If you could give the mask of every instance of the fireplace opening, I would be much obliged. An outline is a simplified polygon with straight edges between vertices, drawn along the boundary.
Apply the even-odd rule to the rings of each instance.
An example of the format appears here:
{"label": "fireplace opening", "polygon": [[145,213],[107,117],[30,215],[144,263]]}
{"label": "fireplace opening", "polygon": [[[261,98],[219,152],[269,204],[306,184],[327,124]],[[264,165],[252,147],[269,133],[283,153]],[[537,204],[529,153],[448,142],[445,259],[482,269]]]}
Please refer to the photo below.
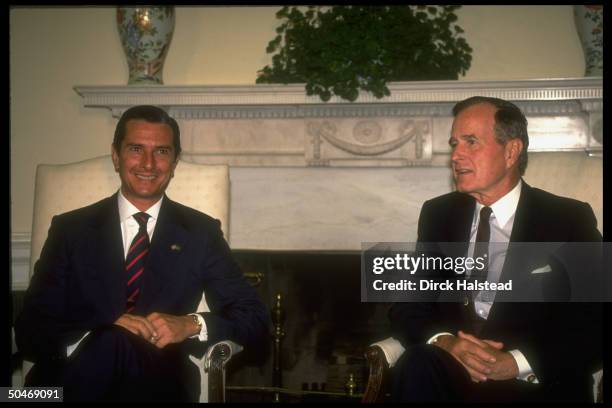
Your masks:
{"label": "fireplace opening", "polygon": [[[277,294],[281,294],[281,307],[285,317],[282,326],[283,335],[280,347],[281,386],[286,389],[334,392],[345,392],[351,374],[355,384],[355,393],[363,392],[367,378],[367,369],[364,354],[368,344],[390,336],[387,314],[390,303],[362,303],[360,299],[360,252],[310,252],[234,251],[235,258],[251,282],[255,283],[258,293],[271,312],[275,305]],[[264,387],[279,386],[273,382],[274,337],[272,334],[266,362],[254,364],[239,355],[228,365],[227,378],[227,387]]]}

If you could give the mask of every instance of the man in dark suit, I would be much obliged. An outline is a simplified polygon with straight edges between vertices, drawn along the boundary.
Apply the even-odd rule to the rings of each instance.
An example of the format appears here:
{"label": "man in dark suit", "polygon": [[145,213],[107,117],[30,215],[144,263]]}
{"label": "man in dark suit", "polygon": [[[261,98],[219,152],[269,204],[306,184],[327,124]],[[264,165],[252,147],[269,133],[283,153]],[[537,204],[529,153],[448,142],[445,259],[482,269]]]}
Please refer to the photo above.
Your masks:
{"label": "man in dark suit", "polygon": [[[126,110],[117,124],[112,147],[112,160],[121,180],[120,190],[112,196],[89,206],[54,217],[24,301],[23,309],[15,324],[16,342],[25,358],[36,362],[26,379],[26,386],[63,386],[66,400],[196,400],[199,393],[199,375],[197,367],[189,361],[188,354],[202,356],[207,344],[222,340],[233,340],[248,349],[264,347],[269,325],[268,312],[240,271],[221,232],[219,220],[170,200],[164,193],[176,169],[181,148],[178,124],[162,109],[151,106],[137,106]],[[210,312],[195,314],[204,290]]]}
{"label": "man in dark suit", "polygon": [[[496,301],[498,294],[493,300],[479,296],[465,296],[465,302],[395,303],[389,314],[394,335],[407,349],[394,370],[393,396],[399,401],[517,401],[592,400],[592,373],[596,371],[602,356],[602,305],[597,303],[572,303],[548,302],[528,303]],[[426,201],[422,207],[418,227],[418,242],[423,243],[450,242],[463,243],[462,256],[472,256],[481,233],[487,236],[485,243],[552,242],[601,242],[592,208],[586,203],[557,196],[527,185],[521,178],[527,164],[527,120],[514,104],[496,98],[474,97],[458,103],[453,110],[454,118],[450,140],[452,169],[457,191]],[[509,248],[507,253],[488,258],[488,281],[500,281],[529,264],[530,259],[513,255]]]}

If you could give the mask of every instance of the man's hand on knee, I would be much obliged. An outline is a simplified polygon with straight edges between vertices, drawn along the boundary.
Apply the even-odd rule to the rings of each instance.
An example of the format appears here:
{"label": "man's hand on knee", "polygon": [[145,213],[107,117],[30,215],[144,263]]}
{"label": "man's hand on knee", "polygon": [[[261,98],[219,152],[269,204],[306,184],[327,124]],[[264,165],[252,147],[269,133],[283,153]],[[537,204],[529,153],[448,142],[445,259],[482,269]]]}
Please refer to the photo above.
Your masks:
{"label": "man's hand on knee", "polygon": [[508,351],[502,351],[503,343],[491,340],[483,340],[459,330],[458,337],[473,342],[495,357],[495,363],[484,363],[490,368],[490,372],[487,374],[487,378],[495,380],[505,380],[515,378],[518,376],[519,370],[515,358]]}
{"label": "man's hand on knee", "polygon": [[171,343],[177,343],[181,342],[187,338],[198,333],[199,329],[191,316],[178,316],[154,312],[147,316],[146,318],[152,325],[158,334],[159,336],[156,342],[153,343],[160,349]]}
{"label": "man's hand on knee", "polygon": [[159,337],[158,333],[152,323],[143,317],[125,313],[118,318],[114,323],[114,324],[122,327],[126,329],[136,335],[140,336],[146,340],[154,343]]}
{"label": "man's hand on knee", "polygon": [[467,371],[474,382],[486,381],[488,377],[492,372],[491,365],[497,361],[497,357],[490,351],[495,349],[490,346],[484,347],[485,343],[481,341],[481,344],[466,338],[449,335],[440,335],[433,344],[443,349],[452,355],[458,362],[462,364]]}

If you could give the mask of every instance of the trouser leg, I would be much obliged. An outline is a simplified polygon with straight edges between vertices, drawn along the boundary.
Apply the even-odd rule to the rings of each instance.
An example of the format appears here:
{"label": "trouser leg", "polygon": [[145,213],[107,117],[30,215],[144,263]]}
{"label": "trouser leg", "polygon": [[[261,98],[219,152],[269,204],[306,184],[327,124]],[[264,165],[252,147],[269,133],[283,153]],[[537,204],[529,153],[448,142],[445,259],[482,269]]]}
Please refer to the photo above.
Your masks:
{"label": "trouser leg", "polygon": [[430,345],[417,345],[410,348],[401,356],[393,370],[392,377],[392,398],[398,402],[461,401],[465,399],[465,394],[471,387],[471,381],[467,372],[452,356],[436,346]]}
{"label": "trouser leg", "polygon": [[587,400],[577,391],[576,382],[572,381],[563,386],[550,386],[546,387],[514,379],[500,381],[492,380],[476,383],[471,380],[467,371],[453,356],[436,346],[430,345],[418,345],[409,348],[399,359],[392,373],[392,398],[399,402],[526,402]]}
{"label": "trouser leg", "polygon": [[63,374],[64,396],[66,401],[102,401],[106,400],[143,401],[173,400],[181,397],[179,378],[177,371],[177,361],[145,340],[118,326],[110,326],[94,330],[87,336],[67,361]]}

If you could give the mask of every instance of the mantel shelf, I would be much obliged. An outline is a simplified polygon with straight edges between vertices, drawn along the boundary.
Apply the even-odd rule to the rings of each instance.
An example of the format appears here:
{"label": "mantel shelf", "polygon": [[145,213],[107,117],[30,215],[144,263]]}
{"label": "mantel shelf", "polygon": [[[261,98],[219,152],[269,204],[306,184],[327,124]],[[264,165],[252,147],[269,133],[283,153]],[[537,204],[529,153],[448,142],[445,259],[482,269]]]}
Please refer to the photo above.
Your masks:
{"label": "mantel shelf", "polygon": [[87,107],[106,107],[110,109],[145,103],[152,103],[168,106],[183,107],[187,106],[236,105],[242,106],[257,105],[353,105],[376,104],[456,102],[473,95],[491,96],[516,101],[596,100],[603,98],[602,77],[583,78],[481,81],[466,80],[456,81],[438,81],[396,82],[389,85],[391,96],[378,99],[369,93],[361,92],[358,99],[353,103],[334,96],[326,103],[321,101],[318,96],[307,96],[303,84],[278,85],[272,84],[240,85],[186,85],[174,86],[170,85],[130,86],[74,86],[75,91],[83,98],[83,105]]}

